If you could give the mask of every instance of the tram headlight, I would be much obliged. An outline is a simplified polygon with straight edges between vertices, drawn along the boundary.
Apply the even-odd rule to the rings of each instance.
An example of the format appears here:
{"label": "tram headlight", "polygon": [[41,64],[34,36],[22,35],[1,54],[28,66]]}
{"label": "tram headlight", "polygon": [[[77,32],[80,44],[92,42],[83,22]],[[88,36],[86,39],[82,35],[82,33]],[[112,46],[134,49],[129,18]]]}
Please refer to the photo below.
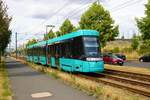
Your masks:
{"label": "tram headlight", "polygon": [[87,61],[101,61],[103,59],[101,58],[86,58]]}

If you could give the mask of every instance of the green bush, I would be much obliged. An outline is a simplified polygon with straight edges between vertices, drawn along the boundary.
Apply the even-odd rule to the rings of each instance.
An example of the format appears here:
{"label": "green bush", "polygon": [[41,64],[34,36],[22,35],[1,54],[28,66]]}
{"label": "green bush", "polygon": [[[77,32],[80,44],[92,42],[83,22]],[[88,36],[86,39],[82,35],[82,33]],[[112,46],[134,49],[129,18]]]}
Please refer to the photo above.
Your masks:
{"label": "green bush", "polygon": [[140,47],[139,52],[141,54],[150,54],[150,40],[145,40]]}
{"label": "green bush", "polygon": [[139,44],[139,40],[138,36],[133,36],[132,41],[132,42],[131,46],[133,50],[136,50],[138,48]]}
{"label": "green bush", "polygon": [[115,47],[112,51],[114,53],[119,53],[120,51],[119,47]]}
{"label": "green bush", "polygon": [[122,51],[122,52],[127,53],[128,51],[128,53],[133,51],[134,50],[130,47],[126,48],[125,47]]}

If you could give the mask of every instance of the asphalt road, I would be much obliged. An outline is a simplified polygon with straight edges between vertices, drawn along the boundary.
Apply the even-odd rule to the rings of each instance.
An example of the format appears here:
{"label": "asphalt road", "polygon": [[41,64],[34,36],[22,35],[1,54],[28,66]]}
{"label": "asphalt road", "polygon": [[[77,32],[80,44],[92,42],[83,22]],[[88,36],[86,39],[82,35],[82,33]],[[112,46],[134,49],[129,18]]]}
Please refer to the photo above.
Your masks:
{"label": "asphalt road", "polygon": [[[37,72],[26,65],[22,64],[21,63],[16,61],[9,58],[7,58],[6,62],[8,69],[8,73],[11,85],[11,86],[13,93],[13,100],[35,100],[35,95],[33,94],[47,92],[53,96],[46,97],[40,98],[36,99],[38,100],[96,100],[95,98],[84,93],[65,84],[60,80],[57,80],[49,76],[39,72]],[[41,94],[37,96],[42,96],[42,94]]]}
{"label": "asphalt road", "polygon": [[129,66],[138,67],[144,67],[142,68],[146,67],[144,68],[150,68],[150,62],[145,62],[133,61],[128,61],[124,63],[124,66],[128,66],[131,67]]}

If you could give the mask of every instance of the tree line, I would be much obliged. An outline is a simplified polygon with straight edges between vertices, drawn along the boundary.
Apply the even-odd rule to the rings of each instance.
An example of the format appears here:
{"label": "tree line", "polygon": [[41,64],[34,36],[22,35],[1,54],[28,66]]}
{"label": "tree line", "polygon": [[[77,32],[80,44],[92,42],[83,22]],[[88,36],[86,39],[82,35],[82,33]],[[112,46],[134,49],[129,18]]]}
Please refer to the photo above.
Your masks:
{"label": "tree line", "polygon": [[145,8],[145,15],[147,16],[138,19],[137,17],[136,19],[137,25],[139,29],[140,35],[138,36],[134,35],[132,41],[132,45],[131,45],[134,50],[139,50],[137,51],[141,54],[150,54],[150,0],[148,0],[148,2],[145,6],[146,10]]}
{"label": "tree line", "polygon": [[0,0],[0,62],[1,60],[1,55],[4,54],[4,50],[5,50],[10,40],[11,32],[10,28],[9,30],[10,23],[12,18],[9,16],[8,17],[7,10],[8,10],[7,5],[4,4],[3,0]]}

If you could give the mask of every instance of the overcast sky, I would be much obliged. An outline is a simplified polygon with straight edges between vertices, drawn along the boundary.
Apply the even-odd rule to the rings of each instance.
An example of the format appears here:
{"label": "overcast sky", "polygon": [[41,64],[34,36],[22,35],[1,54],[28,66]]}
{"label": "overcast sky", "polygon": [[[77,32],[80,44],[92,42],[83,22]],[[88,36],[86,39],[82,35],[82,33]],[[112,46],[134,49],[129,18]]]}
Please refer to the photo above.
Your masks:
{"label": "overcast sky", "polygon": [[[88,8],[95,0],[4,0],[5,2],[8,6],[8,14],[12,16],[13,18],[12,22],[11,23],[11,27],[10,27],[13,33],[12,36],[12,44],[10,45],[14,46],[15,42],[15,32],[18,32],[18,39],[19,45],[23,44],[25,42],[29,39],[34,38],[40,39],[43,35],[44,34],[46,29],[45,28],[46,25],[54,25],[56,26],[54,30],[58,30],[63,21],[67,18],[69,18],[74,25],[77,26],[81,15],[84,11],[88,9]],[[109,10],[112,17],[115,21],[115,23],[119,25],[119,29],[120,33],[118,37],[125,36],[125,38],[131,38],[133,35],[133,33],[138,33],[138,30],[136,26],[135,17],[139,18],[144,16],[144,11],[145,7],[144,6],[147,2],[147,0],[99,0],[102,5],[103,5],[105,9]]]}

